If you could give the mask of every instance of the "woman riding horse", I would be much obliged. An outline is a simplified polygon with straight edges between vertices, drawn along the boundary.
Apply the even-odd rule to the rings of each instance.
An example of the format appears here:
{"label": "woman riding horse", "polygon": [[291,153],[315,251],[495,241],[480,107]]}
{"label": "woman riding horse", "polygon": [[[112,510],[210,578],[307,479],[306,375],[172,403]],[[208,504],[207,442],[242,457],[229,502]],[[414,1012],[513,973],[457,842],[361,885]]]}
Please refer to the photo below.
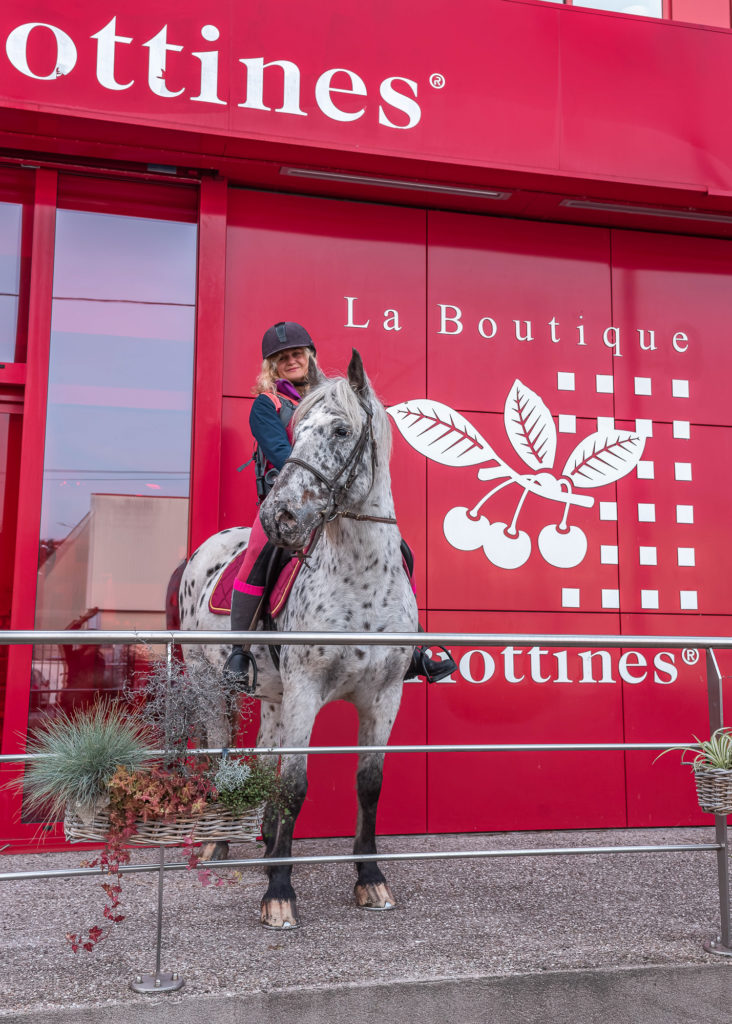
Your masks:
{"label": "woman riding horse", "polygon": [[[292,415],[300,401],[316,383],[319,375],[315,346],[308,331],[299,323],[286,321],[269,327],[262,339],[262,366],[254,390],[257,396],[250,412],[250,429],[265,460],[264,491],[265,496],[292,451]],[[233,585],[231,609],[231,630],[239,632],[255,629],[265,598],[265,583],[273,546],[263,531],[258,513],[254,520],[245,556]],[[436,660],[428,657],[424,647],[416,647],[405,678],[421,675],[432,683],[449,675],[456,667],[452,659]],[[235,644],[223,669],[247,688],[249,664],[254,658],[242,645]]]}

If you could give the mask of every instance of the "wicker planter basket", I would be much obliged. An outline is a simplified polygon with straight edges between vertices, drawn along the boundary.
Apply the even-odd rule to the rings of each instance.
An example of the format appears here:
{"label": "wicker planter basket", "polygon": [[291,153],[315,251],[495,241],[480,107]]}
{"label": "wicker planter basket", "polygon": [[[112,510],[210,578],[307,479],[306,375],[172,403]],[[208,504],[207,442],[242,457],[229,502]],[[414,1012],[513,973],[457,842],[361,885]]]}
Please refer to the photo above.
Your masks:
{"label": "wicker planter basket", "polygon": [[[265,804],[261,804],[240,816],[235,816],[222,804],[212,804],[202,814],[184,818],[176,818],[170,821],[152,820],[146,822],[138,819],[136,833],[127,841],[132,845],[146,846],[161,845],[181,845],[191,835],[196,842],[225,841],[235,842],[256,841],[260,836]],[[110,827],[108,815],[105,811],[98,812],[91,821],[85,822],[73,811],[67,810],[64,820],[65,838],[70,842],[103,842]]]}
{"label": "wicker planter basket", "polygon": [[720,815],[732,814],[732,769],[700,768],[694,767],[694,773],[698,799],[700,806],[703,811]]}

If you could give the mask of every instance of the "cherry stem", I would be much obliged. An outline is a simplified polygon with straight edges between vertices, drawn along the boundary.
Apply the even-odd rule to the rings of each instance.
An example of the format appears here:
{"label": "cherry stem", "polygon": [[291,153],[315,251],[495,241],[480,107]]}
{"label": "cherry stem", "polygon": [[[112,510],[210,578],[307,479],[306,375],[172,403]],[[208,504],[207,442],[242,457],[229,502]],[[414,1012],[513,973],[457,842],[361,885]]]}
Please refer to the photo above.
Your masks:
{"label": "cherry stem", "polygon": [[564,514],[560,523],[558,527],[558,532],[565,533],[569,532],[569,528],[567,525],[567,520],[570,507],[570,503],[568,501],[565,506]]}
{"label": "cherry stem", "polygon": [[476,504],[472,510],[468,511],[468,516],[472,519],[477,519],[479,511],[483,504],[492,496],[505,487],[514,482],[511,478],[499,484],[490,491]]}
{"label": "cherry stem", "polygon": [[520,511],[528,495],[529,489],[525,488],[519,500],[511,523],[507,530],[503,531],[509,536],[516,537],[517,535],[516,525]]}

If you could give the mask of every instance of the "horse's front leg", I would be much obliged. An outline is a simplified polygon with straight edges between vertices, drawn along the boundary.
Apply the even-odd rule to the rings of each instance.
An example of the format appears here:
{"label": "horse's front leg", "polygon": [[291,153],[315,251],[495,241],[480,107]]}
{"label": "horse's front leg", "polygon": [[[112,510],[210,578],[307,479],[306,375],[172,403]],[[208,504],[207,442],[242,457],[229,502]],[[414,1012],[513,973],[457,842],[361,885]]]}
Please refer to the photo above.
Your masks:
{"label": "horse's front leg", "polygon": [[[307,792],[307,755],[285,755],[283,759],[281,774],[281,795],[277,802],[269,804],[265,812],[262,832],[266,843],[265,857],[291,857],[294,827]],[[261,923],[266,927],[278,929],[295,928],[299,926],[295,892],[291,882],[292,865],[280,865],[266,869],[270,883],[261,903]],[[282,746],[308,747],[315,717],[319,707],[301,692],[294,696],[290,693],[282,701]]]}
{"label": "horse's front leg", "polygon": [[[354,854],[376,854],[376,816],[382,784],[384,754],[364,752],[360,754],[356,779],[359,809],[357,826],[353,850]],[[379,746],[387,743],[401,698],[401,683],[389,694],[382,692],[382,699],[378,704],[359,709],[359,746]],[[359,908],[371,910],[389,910],[395,907],[396,901],[377,862],[373,860],[356,862],[357,880],[354,888],[356,904]]]}

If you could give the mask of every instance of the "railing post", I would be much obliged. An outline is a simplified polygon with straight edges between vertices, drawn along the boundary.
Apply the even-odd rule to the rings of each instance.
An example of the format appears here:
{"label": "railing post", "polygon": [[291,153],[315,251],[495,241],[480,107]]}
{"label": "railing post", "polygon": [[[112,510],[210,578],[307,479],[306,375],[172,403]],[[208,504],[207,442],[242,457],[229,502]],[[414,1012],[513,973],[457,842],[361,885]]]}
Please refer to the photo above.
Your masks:
{"label": "railing post", "polygon": [[[133,991],[144,994],[167,993],[178,990],[185,984],[185,980],[179,977],[178,972],[161,972],[161,950],[163,907],[163,888],[165,868],[165,846],[160,846],[159,853],[157,915],[156,944],[156,960],[154,974],[138,974],[130,983],[130,987]],[[172,643],[167,643],[167,685],[166,704],[172,682],[172,671],[173,647]],[[168,730],[166,721],[165,738],[165,747],[167,753],[168,745]]]}
{"label": "railing post", "polygon": [[[705,941],[704,948],[708,952],[723,956],[732,956],[732,946],[730,940],[730,884],[728,827],[726,815],[715,815],[716,840],[719,845],[717,852],[718,882],[720,910],[720,931],[715,938]],[[723,704],[722,679],[718,664],[713,650],[709,647],[706,651],[706,665],[710,736],[723,725]]]}

